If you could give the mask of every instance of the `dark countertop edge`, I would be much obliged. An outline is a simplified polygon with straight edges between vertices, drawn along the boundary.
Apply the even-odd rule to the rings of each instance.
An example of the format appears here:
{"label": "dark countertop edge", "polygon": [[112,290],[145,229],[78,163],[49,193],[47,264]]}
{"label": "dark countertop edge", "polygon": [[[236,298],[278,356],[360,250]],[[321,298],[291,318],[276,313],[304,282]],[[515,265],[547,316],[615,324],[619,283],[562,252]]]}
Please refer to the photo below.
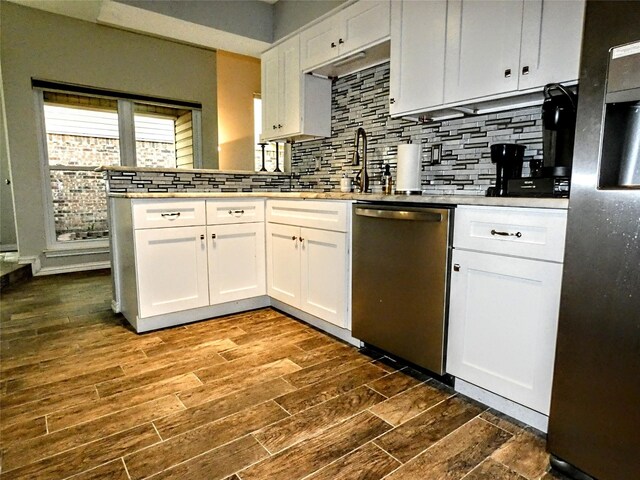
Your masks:
{"label": "dark countertop edge", "polygon": [[427,204],[491,206],[561,209],[568,209],[569,199],[565,198],[504,197],[489,197],[466,195],[390,195],[376,194],[304,192],[194,192],[182,193],[177,192],[173,193],[109,193],[110,198],[128,198],[132,199],[157,198],[234,198],[242,197],[253,198],[310,199],[341,200],[358,201],[412,203]]}

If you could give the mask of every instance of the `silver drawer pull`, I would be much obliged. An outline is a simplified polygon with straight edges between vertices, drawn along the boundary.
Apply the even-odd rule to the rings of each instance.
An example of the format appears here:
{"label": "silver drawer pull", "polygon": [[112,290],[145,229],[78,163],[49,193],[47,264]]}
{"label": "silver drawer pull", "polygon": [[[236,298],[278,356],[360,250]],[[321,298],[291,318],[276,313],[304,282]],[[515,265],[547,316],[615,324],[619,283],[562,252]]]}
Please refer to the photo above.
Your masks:
{"label": "silver drawer pull", "polygon": [[520,232],[513,233],[501,231],[497,231],[493,229],[490,231],[491,235],[508,236],[514,236],[518,238],[522,237],[522,233]]}
{"label": "silver drawer pull", "polygon": [[175,218],[179,217],[181,213],[179,212],[170,212],[166,213],[161,213],[161,216],[164,217]]}
{"label": "silver drawer pull", "polygon": [[238,216],[238,217],[243,215],[245,213],[244,210],[229,210],[228,213],[230,215]]}

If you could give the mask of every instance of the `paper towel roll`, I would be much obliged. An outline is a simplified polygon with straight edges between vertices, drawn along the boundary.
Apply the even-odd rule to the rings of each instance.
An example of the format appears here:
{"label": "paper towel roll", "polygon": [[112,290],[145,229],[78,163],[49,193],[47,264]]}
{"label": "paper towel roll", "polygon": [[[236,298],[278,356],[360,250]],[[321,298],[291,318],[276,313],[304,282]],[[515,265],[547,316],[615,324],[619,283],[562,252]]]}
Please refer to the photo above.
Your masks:
{"label": "paper towel roll", "polygon": [[421,193],[421,159],[420,150],[421,146],[418,144],[398,144],[396,191],[397,193]]}

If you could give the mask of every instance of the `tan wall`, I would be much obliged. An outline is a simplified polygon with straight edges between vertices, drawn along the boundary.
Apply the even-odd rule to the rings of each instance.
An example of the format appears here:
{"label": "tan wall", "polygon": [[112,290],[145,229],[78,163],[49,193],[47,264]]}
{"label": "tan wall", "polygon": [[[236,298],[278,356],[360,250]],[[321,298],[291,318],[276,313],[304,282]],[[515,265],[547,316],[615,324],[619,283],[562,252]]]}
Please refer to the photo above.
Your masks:
{"label": "tan wall", "polygon": [[32,78],[85,85],[164,98],[198,102],[202,103],[203,161],[207,168],[217,167],[217,150],[216,59],[215,52],[120,30],[44,12],[7,2],[0,1],[0,12],[2,25],[0,40],[0,59],[2,63],[3,83],[16,212],[18,243],[21,256],[40,256],[46,248],[45,225],[45,207],[33,92],[31,85]]}
{"label": "tan wall", "polygon": [[259,59],[218,50],[217,55],[218,120],[219,162],[219,168],[223,170],[254,170],[254,129],[253,102],[254,94],[260,92],[261,86],[261,68]]}

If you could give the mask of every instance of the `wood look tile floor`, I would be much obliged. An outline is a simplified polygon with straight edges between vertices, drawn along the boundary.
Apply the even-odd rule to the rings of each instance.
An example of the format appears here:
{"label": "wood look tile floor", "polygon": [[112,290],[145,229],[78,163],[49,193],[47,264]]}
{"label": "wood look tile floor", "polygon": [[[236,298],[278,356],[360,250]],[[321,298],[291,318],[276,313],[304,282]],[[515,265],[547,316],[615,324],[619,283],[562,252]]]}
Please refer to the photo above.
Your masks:
{"label": "wood look tile floor", "polygon": [[364,354],[276,310],[265,309],[139,335],[132,331],[123,318],[110,312],[110,272],[97,272],[36,278],[1,293],[0,429],[1,479],[217,479],[233,480],[362,479],[470,479],[549,480],[557,477],[547,472],[548,462],[544,439],[537,433],[455,393],[451,389],[419,373]]}

